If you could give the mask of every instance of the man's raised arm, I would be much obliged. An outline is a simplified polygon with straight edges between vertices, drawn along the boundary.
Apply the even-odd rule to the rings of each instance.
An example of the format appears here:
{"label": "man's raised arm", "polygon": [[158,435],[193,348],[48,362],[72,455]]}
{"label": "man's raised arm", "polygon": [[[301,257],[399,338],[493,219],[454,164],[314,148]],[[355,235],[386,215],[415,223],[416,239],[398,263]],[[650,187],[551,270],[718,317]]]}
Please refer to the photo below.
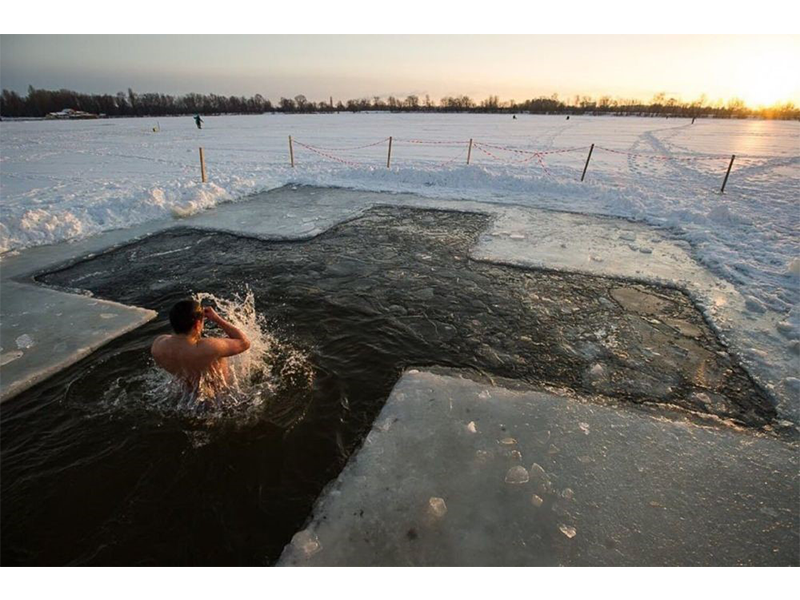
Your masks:
{"label": "man's raised arm", "polygon": [[207,338],[206,341],[212,345],[219,356],[233,356],[244,352],[250,348],[250,342],[246,335],[239,329],[226,321],[221,317],[210,307],[203,308],[205,318],[215,323],[228,335],[228,339],[220,338]]}

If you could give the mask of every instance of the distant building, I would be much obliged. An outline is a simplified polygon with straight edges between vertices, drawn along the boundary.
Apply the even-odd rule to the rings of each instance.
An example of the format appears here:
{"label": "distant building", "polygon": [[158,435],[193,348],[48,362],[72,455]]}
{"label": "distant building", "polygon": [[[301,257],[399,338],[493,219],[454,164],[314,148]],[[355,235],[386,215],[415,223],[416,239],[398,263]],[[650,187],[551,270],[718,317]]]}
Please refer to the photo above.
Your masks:
{"label": "distant building", "polygon": [[48,113],[45,118],[48,119],[96,119],[100,117],[96,114],[67,108],[57,112]]}

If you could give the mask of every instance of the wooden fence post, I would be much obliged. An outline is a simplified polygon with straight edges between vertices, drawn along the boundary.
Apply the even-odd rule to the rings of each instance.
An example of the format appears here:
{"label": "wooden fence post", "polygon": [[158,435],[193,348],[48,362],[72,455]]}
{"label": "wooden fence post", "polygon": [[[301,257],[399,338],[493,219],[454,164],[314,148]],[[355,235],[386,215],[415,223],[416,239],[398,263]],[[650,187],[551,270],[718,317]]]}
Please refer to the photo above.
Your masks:
{"label": "wooden fence post", "polygon": [[206,171],[204,157],[204,151],[202,147],[200,147],[199,152],[201,171],[201,177],[202,183],[206,183],[207,181]]}
{"label": "wooden fence post", "polygon": [[472,145],[473,147],[473,141],[472,137],[469,141],[468,153],[467,158],[466,164],[468,165],[470,164]]}
{"label": "wooden fence post", "polygon": [[289,141],[290,161],[291,167],[294,168],[295,166],[294,161],[293,146],[292,135],[288,136]]}
{"label": "wooden fence post", "polygon": [[393,139],[391,135],[389,138],[388,152],[387,159],[387,169],[390,168],[391,155],[392,147],[392,143]]}
{"label": "wooden fence post", "polygon": [[587,171],[588,167],[592,154],[594,146],[592,143],[590,149],[581,178],[581,182],[583,182]]}
{"label": "wooden fence post", "polygon": [[732,154],[730,162],[720,190],[720,193],[724,193],[724,190],[730,174],[735,158],[735,154]]}

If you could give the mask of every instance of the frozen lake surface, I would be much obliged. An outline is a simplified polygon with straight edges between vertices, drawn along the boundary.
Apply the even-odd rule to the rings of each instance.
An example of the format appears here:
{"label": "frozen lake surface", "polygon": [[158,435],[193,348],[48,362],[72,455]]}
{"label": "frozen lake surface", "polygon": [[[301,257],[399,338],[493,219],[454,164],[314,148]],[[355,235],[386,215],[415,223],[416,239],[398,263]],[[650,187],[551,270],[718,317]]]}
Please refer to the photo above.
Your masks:
{"label": "frozen lake surface", "polygon": [[[740,315],[728,330],[745,332],[732,343],[774,395],[789,407],[796,405],[800,387],[796,365],[800,355],[800,268],[798,202],[800,195],[800,126],[797,122],[697,120],[599,117],[562,116],[454,115],[341,114],[284,116],[280,115],[208,117],[204,130],[197,130],[190,118],[128,119],[73,122],[0,122],[0,193],[3,199],[0,250],[9,251],[76,238],[174,216],[185,216],[291,182],[375,191],[412,192],[428,198],[470,200],[630,218],[655,227],[738,294],[733,311]],[[648,278],[654,247],[634,238],[626,241],[643,264],[632,274]],[[562,260],[603,265],[607,258],[595,251],[587,256],[565,247]],[[199,184],[198,146],[204,146],[210,183]],[[724,196],[717,193],[731,154],[738,155]],[[585,183],[578,182],[588,148],[596,145]],[[288,135],[295,137],[296,169],[289,168]],[[392,169],[385,169],[388,136],[393,136]],[[485,145],[473,148],[471,165],[465,165],[468,139]],[[308,234],[320,229],[313,214],[302,225]],[[505,147],[524,151],[567,152],[535,156],[501,149]],[[517,225],[512,243],[526,234]],[[798,410],[783,408],[796,420]]]}

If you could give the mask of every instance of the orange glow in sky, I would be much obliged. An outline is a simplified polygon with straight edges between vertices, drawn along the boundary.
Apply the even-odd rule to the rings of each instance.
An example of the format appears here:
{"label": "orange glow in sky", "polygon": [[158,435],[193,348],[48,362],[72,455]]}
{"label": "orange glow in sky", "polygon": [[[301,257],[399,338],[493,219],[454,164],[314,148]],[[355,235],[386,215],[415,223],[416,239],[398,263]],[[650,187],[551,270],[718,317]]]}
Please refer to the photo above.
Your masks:
{"label": "orange glow in sky", "polygon": [[797,42],[793,44],[788,39],[772,38],[744,44],[734,50],[735,68],[735,81],[732,94],[742,99],[749,105],[754,107],[771,105],[777,102],[791,100],[798,103],[798,85],[800,81],[800,59]]}
{"label": "orange glow in sky", "polygon": [[477,101],[496,94],[503,100],[522,100],[556,93],[566,101],[580,95],[649,101],[657,92],[689,102],[704,95],[707,102],[740,98],[753,107],[788,101],[800,105],[800,36],[648,35],[396,35],[82,36],[42,36],[0,35],[0,85],[24,93],[29,85],[47,89],[65,88],[94,93],[114,93],[132,89],[177,94],[192,92],[243,95],[261,94],[274,100],[303,94],[312,100],[418,95],[428,94],[436,101],[446,95],[468,95]]}

